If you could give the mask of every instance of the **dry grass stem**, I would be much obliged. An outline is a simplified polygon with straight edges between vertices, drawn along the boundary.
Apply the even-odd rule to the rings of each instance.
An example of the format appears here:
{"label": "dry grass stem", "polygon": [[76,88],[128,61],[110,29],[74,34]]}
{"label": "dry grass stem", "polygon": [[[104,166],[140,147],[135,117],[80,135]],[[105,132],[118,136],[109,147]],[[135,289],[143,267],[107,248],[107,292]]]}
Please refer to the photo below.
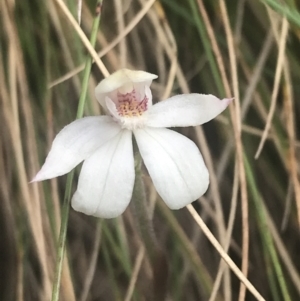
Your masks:
{"label": "dry grass stem", "polygon": [[289,25],[285,17],[282,21],[282,26],[281,31],[280,42],[279,46],[277,62],[276,66],[274,84],[273,88],[270,108],[268,116],[263,135],[254,158],[257,159],[259,156],[262,150],[268,133],[270,129],[272,120],[275,110],[276,106],[276,102],[278,94],[283,67],[285,56],[285,52],[286,42],[288,35],[288,31]]}
{"label": "dry grass stem", "polygon": [[106,77],[110,74],[109,73],[105,66],[90,43],[89,39],[86,36],[82,30],[65,4],[62,0],[55,0],[56,2],[59,6],[78,34],[80,38],[92,57],[95,61],[95,62],[104,76]]}
{"label": "dry grass stem", "polygon": [[240,281],[244,283],[245,287],[254,295],[257,300],[261,301],[265,301],[265,300],[255,288],[247,278],[238,268],[224,250],[212,234],[201,218],[195,210],[191,205],[188,205],[187,208],[201,229],[209,240],[213,245],[223,259],[228,265],[240,280]]}

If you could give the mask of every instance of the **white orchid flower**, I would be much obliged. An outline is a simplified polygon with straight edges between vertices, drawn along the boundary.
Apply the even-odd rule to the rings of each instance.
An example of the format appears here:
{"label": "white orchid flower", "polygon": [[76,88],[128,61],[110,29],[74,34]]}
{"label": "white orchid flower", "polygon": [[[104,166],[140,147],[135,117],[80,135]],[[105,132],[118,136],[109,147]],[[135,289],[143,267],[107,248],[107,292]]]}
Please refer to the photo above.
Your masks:
{"label": "white orchid flower", "polygon": [[230,99],[221,100],[212,95],[192,94],[177,95],[152,106],[151,82],[158,76],[142,71],[133,71],[123,68],[100,82],[95,91],[96,97],[106,112],[107,116],[100,116],[86,117],[73,122],[60,131],[54,140],[50,151],[43,166],[33,180],[33,182],[49,179],[68,173],[77,165],[84,160],[78,183],[78,187],[72,199],[72,206],[75,210],[98,217],[113,218],[123,213],[131,200],[135,178],[134,159],[132,141],[132,134],[134,135],[142,158],[157,191],[166,204],[172,209],[179,209],[196,200],[206,192],[209,184],[209,175],[200,152],[196,145],[186,137],[165,127],[178,127],[195,126],[208,122],[222,112],[230,104]]}

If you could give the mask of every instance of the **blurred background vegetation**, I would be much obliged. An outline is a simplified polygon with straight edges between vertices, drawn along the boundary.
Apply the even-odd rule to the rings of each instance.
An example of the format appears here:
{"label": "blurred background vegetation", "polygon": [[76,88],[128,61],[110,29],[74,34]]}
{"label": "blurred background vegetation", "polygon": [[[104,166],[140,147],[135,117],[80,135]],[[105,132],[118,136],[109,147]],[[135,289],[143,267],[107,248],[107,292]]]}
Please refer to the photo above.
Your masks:
{"label": "blurred background vegetation", "polygon": [[[221,116],[203,127],[176,129],[193,140],[200,148],[210,172],[211,182],[209,191],[193,205],[225,250],[266,300],[300,300],[300,247],[299,126],[300,103],[297,97],[300,93],[300,3],[296,0],[215,0],[160,0],[103,0],[101,23],[95,48],[110,73],[121,68],[141,69],[159,75],[153,86],[154,101],[159,101],[175,94],[192,92],[213,94],[219,97],[235,97],[234,104]],[[75,119],[83,78],[82,67],[89,53],[60,6],[60,1],[26,1],[2,0],[0,4],[0,96],[1,106],[0,173],[0,301],[50,300],[55,267],[57,241],[60,224],[60,215],[66,183],[66,176],[36,184],[28,184],[44,161],[53,139],[60,129]],[[67,259],[64,263],[60,300],[151,300],[153,279],[151,267],[129,208],[120,218],[99,222],[94,218],[70,210],[67,237]],[[146,172],[144,176],[150,204],[155,204],[153,222],[157,239],[168,260],[169,272],[166,300],[257,300],[245,288],[222,260],[187,209],[170,212],[158,198]],[[104,76],[94,63],[89,81],[85,112],[85,116],[100,114],[101,110],[94,96],[94,88]],[[89,38],[95,13],[96,0],[82,1],[80,26]],[[65,4],[77,20],[79,1],[67,0]],[[265,140],[263,147],[255,160],[259,144]],[[80,169],[75,171],[74,191]]]}

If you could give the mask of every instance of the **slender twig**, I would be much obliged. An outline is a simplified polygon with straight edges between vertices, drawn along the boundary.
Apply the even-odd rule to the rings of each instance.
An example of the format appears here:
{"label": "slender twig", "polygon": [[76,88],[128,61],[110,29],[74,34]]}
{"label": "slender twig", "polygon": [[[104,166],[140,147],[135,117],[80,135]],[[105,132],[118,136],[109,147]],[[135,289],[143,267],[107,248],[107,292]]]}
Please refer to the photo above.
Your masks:
{"label": "slender twig", "polygon": [[[99,57],[97,53],[94,48],[93,44],[88,39],[80,27],[78,23],[68,9],[66,5],[63,1],[64,0],[56,0],[57,3],[65,14],[68,19],[78,34],[83,43],[93,58],[101,71],[106,78],[109,74],[105,66]],[[99,18],[101,14],[101,5],[98,6],[99,12]],[[102,4],[102,0],[98,2]]]}
{"label": "slender twig", "polygon": [[[219,3],[222,17],[225,31],[229,54],[231,74],[231,78],[235,100],[235,109],[233,113],[233,106],[230,106],[230,112],[233,124],[235,140],[236,140],[236,152],[238,163],[239,168],[238,169],[240,178],[241,196],[242,225],[242,259],[241,268],[243,273],[247,276],[249,263],[248,261],[249,253],[249,223],[248,200],[247,186],[246,182],[245,169],[243,159],[243,145],[241,137],[241,124],[242,126],[241,117],[238,74],[237,69],[237,60],[235,47],[235,43],[232,31],[230,25],[229,18],[225,2],[224,0],[219,0]],[[238,301],[242,301],[245,299],[246,289],[241,283],[239,295]]]}
{"label": "slender twig", "polygon": [[[125,36],[129,34],[137,25],[141,20],[147,13],[153,4],[154,4],[155,0],[149,0],[144,4],[142,8],[135,16],[131,21],[124,29],[115,39],[99,52],[97,54],[100,58],[107,54],[110,51],[119,43],[123,40]],[[80,65],[73,70],[71,71],[59,78],[50,83],[49,83],[48,87],[49,89],[71,78],[80,72],[84,69],[84,65]]]}
{"label": "slender twig", "polygon": [[255,155],[256,160],[259,156],[263,148],[267,136],[271,126],[271,124],[276,107],[276,102],[279,90],[280,83],[285,57],[285,50],[288,34],[289,25],[286,19],[283,19],[282,24],[281,34],[277,61],[275,75],[273,91],[272,90],[271,104],[268,116],[266,125],[265,126],[264,132],[259,145],[257,151]]}
{"label": "slender twig", "polygon": [[232,260],[224,250],[211,232],[202,219],[198,214],[192,205],[188,205],[187,208],[206,236],[216,249],[223,259],[240,280],[256,298],[257,300],[261,301],[265,301],[265,300],[252,284],[245,276]]}
{"label": "slender twig", "polygon": [[97,265],[97,261],[101,242],[102,230],[102,223],[103,219],[98,219],[95,234],[95,240],[91,257],[90,263],[86,274],[83,288],[81,293],[81,297],[78,299],[81,301],[85,301],[88,299],[88,295],[93,281]]}

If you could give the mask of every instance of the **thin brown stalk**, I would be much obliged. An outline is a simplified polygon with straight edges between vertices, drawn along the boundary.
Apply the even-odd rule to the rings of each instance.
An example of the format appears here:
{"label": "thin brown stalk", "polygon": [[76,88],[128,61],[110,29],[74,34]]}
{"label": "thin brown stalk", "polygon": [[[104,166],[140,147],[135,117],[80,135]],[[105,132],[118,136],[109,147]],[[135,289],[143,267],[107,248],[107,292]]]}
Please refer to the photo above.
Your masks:
{"label": "thin brown stalk", "polygon": [[141,245],[138,251],[138,255],[137,255],[133,269],[132,275],[130,281],[125,297],[124,301],[130,301],[132,297],[133,292],[135,287],[138,276],[143,260],[145,256],[145,249],[144,245]]}
{"label": "thin brown stalk", "polygon": [[78,23],[80,26],[81,22],[82,8],[82,0],[77,0],[77,17]]}
{"label": "thin brown stalk", "polygon": [[[231,238],[234,225],[238,200],[238,197],[239,179],[237,170],[234,174],[234,178],[232,192],[232,197],[229,216],[227,229],[224,250],[227,253],[230,246]],[[221,261],[219,267],[217,275],[214,284],[209,301],[214,301],[217,295],[217,292],[219,288],[221,282],[222,276],[226,267],[226,263],[223,261]],[[235,164],[235,169],[237,169],[238,168],[237,161]]]}
{"label": "thin brown stalk", "polygon": [[[258,57],[257,62],[254,68],[247,78],[249,82],[246,90],[244,94],[243,101],[241,102],[242,108],[241,107],[242,121],[243,121],[248,112],[253,100],[253,96],[254,96],[256,92],[256,88],[258,84],[265,66],[268,57],[272,48],[273,44],[273,34],[271,29],[269,32],[263,46],[259,56]],[[230,160],[228,160],[234,146],[234,140],[232,137],[227,143],[221,156],[220,163],[218,167],[218,175],[219,181],[221,180],[228,164]],[[241,53],[238,53],[240,63],[244,66],[242,58]],[[242,123],[242,131],[245,131],[245,127]],[[270,139],[270,135],[268,135],[268,139]]]}
{"label": "thin brown stalk", "polygon": [[[264,101],[259,93],[255,92],[254,94],[253,101],[253,108],[255,108],[258,113],[263,121],[266,122],[268,113],[264,105]],[[276,133],[275,128],[274,131],[270,131],[270,134],[268,134],[269,138],[271,136],[274,143],[279,156],[282,161],[283,164],[286,165],[286,160],[285,155],[283,151],[282,145],[280,142],[279,136]],[[247,79],[250,80],[251,74],[251,72],[249,68],[243,60],[240,60],[240,65]],[[263,131],[260,132],[263,134]]]}
{"label": "thin brown stalk", "polygon": [[[205,136],[203,130],[199,125],[195,129],[196,136],[201,146],[201,151],[205,159],[206,164],[210,174],[210,187],[212,195],[214,200],[217,219],[217,225],[219,233],[218,232],[219,236],[222,246],[225,246],[225,239],[226,235],[225,222],[221,202],[221,198],[218,183],[212,158],[209,150],[207,144]],[[228,269],[225,273],[225,279],[224,277],[226,297],[229,301],[231,296],[230,287],[230,279],[229,272]]]}
{"label": "thin brown stalk", "polygon": [[[124,32],[125,24],[122,0],[114,0],[114,4],[115,8],[117,21],[118,33],[121,34]],[[126,35],[124,35],[124,38],[120,41],[119,46],[120,68],[122,68],[126,67],[127,59],[127,50]]]}
{"label": "thin brown stalk", "polygon": [[215,35],[213,28],[210,21],[204,5],[203,0],[197,0],[199,9],[200,12],[206,27],[207,32],[212,46],[213,51],[215,55],[218,66],[222,80],[227,96],[227,97],[231,97],[231,89],[229,83],[227,79],[227,75],[225,70],[225,66],[223,60]]}
{"label": "thin brown stalk", "polygon": [[[245,169],[243,159],[243,150],[241,138],[241,117],[239,95],[238,83],[237,66],[236,62],[237,62],[234,44],[233,34],[232,34],[225,2],[224,0],[220,0],[219,2],[224,25],[225,29],[229,53],[230,61],[231,75],[235,100],[235,122],[233,122],[236,142],[238,164],[239,168],[240,182],[241,187],[242,227],[243,236],[242,239],[242,271],[247,277],[249,264],[248,260],[249,254],[249,236],[248,213],[248,201],[246,180],[245,173]],[[245,286],[241,282],[239,297],[239,301],[241,301],[245,299],[246,290]],[[232,122],[234,119],[232,117]]]}
{"label": "thin brown stalk", "polygon": [[300,228],[300,189],[297,171],[298,164],[297,162],[295,148],[295,124],[294,107],[293,103],[294,101],[292,91],[292,84],[290,76],[289,68],[287,58],[285,61],[284,68],[285,84],[284,95],[287,125],[287,131],[289,139],[289,167],[293,184],[295,196],[297,210],[298,222]]}
{"label": "thin brown stalk", "polygon": [[240,0],[237,4],[236,17],[236,21],[234,33],[235,41],[238,46],[241,40],[241,36],[243,24],[244,18],[245,9],[245,5],[246,1],[244,0]]}
{"label": "thin brown stalk", "polygon": [[[116,45],[122,41],[124,37],[130,33],[140,21],[147,13],[156,0],[149,0],[142,8],[132,21],[127,25],[124,29],[110,44],[97,54],[96,55],[100,58],[102,57],[115,47]],[[84,69],[84,64],[82,64],[70,72],[52,82],[48,85],[48,88],[51,88],[65,81],[74,76],[80,72]],[[62,1],[60,0],[56,0],[60,2]]]}
{"label": "thin brown stalk", "polygon": [[258,147],[257,151],[255,155],[256,160],[259,156],[263,148],[267,136],[271,126],[271,124],[276,107],[276,102],[278,94],[280,83],[285,57],[285,51],[286,43],[288,35],[288,30],[289,26],[288,21],[284,18],[282,22],[281,33],[279,47],[277,62],[276,66],[274,84],[271,99],[271,103],[269,112],[263,135]]}
{"label": "thin brown stalk", "polygon": [[247,288],[253,295],[257,300],[261,301],[265,301],[265,300],[252,284],[236,265],[224,250],[206,225],[202,219],[198,214],[191,204],[186,206],[188,207],[187,208],[190,213],[201,229],[223,259],[240,280]]}
{"label": "thin brown stalk", "polygon": [[285,207],[281,224],[280,230],[283,232],[286,230],[289,220],[291,213],[292,206],[293,188],[293,184],[291,179],[290,178],[286,194],[285,202]]}
{"label": "thin brown stalk", "polygon": [[163,85],[165,85],[165,89],[163,94],[162,96],[162,100],[163,100],[169,97],[171,93],[176,75],[177,69],[177,47],[175,39],[168,22],[163,9],[161,5],[157,2],[155,6],[154,7],[156,10],[162,24],[165,34],[167,37],[172,50],[172,51],[169,56],[169,57],[171,64],[169,73],[167,81],[168,82]]}
{"label": "thin brown stalk", "polygon": [[[61,52],[64,58],[64,62],[66,63],[67,68],[72,70],[75,67],[74,62],[72,59],[72,56],[69,44],[66,37],[67,36],[63,29],[64,28],[59,17],[58,12],[59,8],[57,7],[53,1],[47,1],[47,7],[51,21],[51,23],[55,29],[56,32],[59,37],[59,42],[61,46],[62,50]],[[76,91],[79,96],[80,93],[80,87],[81,85],[80,80],[78,76],[74,76],[72,79],[72,82]]]}
{"label": "thin brown stalk", "polygon": [[[285,79],[284,94],[284,102],[286,113],[286,124],[289,141],[289,148],[288,157],[285,161],[286,169],[290,170],[295,196],[297,212],[299,227],[300,225],[300,187],[297,172],[297,162],[295,150],[296,144],[295,130],[294,119],[293,101],[292,83],[290,73],[288,60],[285,54],[283,54],[284,58],[282,63],[283,73]],[[283,42],[283,23],[282,26],[281,36],[277,29],[276,23],[278,23],[280,19],[278,15],[268,9],[268,11],[275,37],[279,48],[279,53],[281,47],[285,47],[285,43],[288,35],[288,27],[286,30],[286,36]],[[288,26],[288,24],[285,25]],[[281,45],[284,44],[284,46]]]}
{"label": "thin brown stalk", "polygon": [[100,248],[101,238],[102,231],[101,230],[101,225],[100,221],[97,221],[97,225],[95,233],[95,240],[93,248],[89,265],[85,278],[85,280],[81,294],[79,300],[81,301],[85,301],[87,300],[90,289],[94,276],[96,270],[97,262],[98,257]]}
{"label": "thin brown stalk", "polygon": [[87,49],[91,55],[97,65],[104,76],[104,77],[108,77],[109,73],[105,66],[99,57],[97,53],[86,36],[85,34],[80,27],[78,23],[73,16],[66,5],[63,1],[64,0],[55,0],[56,2],[59,6],[78,34],[84,45]]}
{"label": "thin brown stalk", "polygon": [[[133,48],[134,47],[132,51],[134,54],[134,64],[141,70],[147,70],[146,63],[147,58],[144,54],[143,47],[143,33],[144,33],[142,29],[139,30],[139,26],[138,25],[135,29],[131,31],[129,36],[127,38],[131,40],[131,44]],[[129,10],[127,14],[128,14],[128,20],[132,20],[136,17],[136,13],[132,10]],[[156,60],[158,60],[158,56],[156,56]],[[163,70],[164,66],[162,63],[162,68]],[[146,28],[145,24],[142,25]],[[124,32],[126,28],[125,26],[124,30]]]}
{"label": "thin brown stalk", "polygon": [[[236,57],[234,47],[234,42],[228,18],[226,7],[224,1],[219,1],[222,16],[225,29],[227,42],[229,51],[231,71],[235,101],[235,111],[231,104],[230,109],[231,119],[233,124],[235,141],[236,145],[241,189],[242,207],[243,235],[243,245],[242,268],[244,272],[248,270],[248,251],[249,241],[248,218],[248,203],[245,173],[243,161],[243,152],[241,138],[241,122],[239,96],[238,83],[236,60]],[[227,97],[231,97],[231,91],[229,83],[226,76],[224,63],[214,33],[204,6],[202,0],[198,0],[199,9],[206,25],[207,30],[218,65],[223,83],[224,85]],[[241,288],[241,294],[243,294],[244,289]]]}

